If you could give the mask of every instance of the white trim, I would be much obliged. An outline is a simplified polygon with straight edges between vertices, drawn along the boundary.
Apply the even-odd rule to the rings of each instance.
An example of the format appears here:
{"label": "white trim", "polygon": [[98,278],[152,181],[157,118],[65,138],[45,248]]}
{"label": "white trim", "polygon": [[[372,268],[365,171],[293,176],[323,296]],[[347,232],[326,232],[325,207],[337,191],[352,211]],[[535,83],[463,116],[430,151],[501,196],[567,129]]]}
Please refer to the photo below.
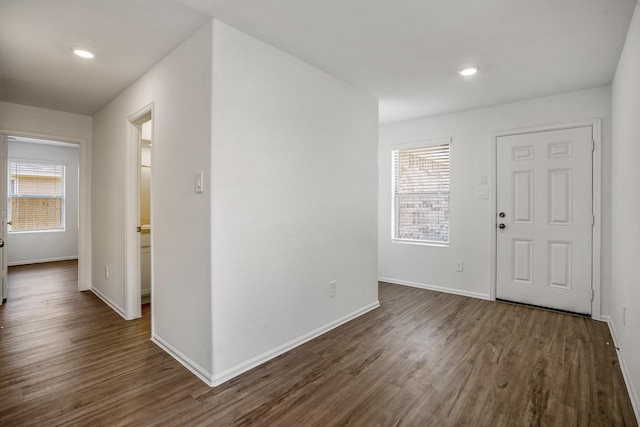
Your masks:
{"label": "white trim", "polygon": [[493,196],[497,193],[497,163],[496,159],[497,151],[497,139],[501,137],[548,131],[568,129],[582,127],[591,127],[594,144],[592,171],[592,207],[595,218],[594,225],[592,229],[592,286],[594,297],[591,306],[591,317],[597,320],[602,319],[601,310],[602,289],[601,284],[601,253],[602,215],[601,211],[602,177],[602,118],[595,118],[586,120],[558,124],[537,126],[493,132],[491,148],[492,152],[491,159],[492,165],[491,169],[493,186],[491,207],[491,276],[490,299],[496,300],[497,274],[497,250],[496,229],[497,197]]}
{"label": "white trim", "polygon": [[282,354],[287,352],[356,318],[379,307],[379,300],[365,306],[349,314],[305,334],[273,349],[263,353],[233,367],[213,376],[213,385],[218,386],[229,380]]}
{"label": "white trim", "polygon": [[213,376],[208,371],[192,360],[166,341],[156,335],[152,335],[151,340],[153,342],[181,364],[195,375],[206,384],[211,387],[214,387]]}
{"label": "white trim", "polygon": [[490,191],[489,200],[491,208],[490,217],[490,224],[487,225],[490,227],[491,244],[490,259],[490,292],[489,296],[491,301],[496,301],[497,270],[497,234],[496,230],[497,222],[496,220],[497,216],[497,197],[495,196],[497,189],[496,177],[497,175],[497,135],[492,132],[491,139],[491,184],[492,191]]}
{"label": "white trim", "polygon": [[90,184],[90,147],[89,140],[84,138],[44,133],[6,129],[0,129],[0,135],[5,136],[13,136],[23,138],[31,138],[43,140],[50,140],[64,142],[76,145],[79,151],[79,158],[78,221],[78,289],[80,291],[90,290],[92,286],[91,245]]}
{"label": "white trim", "polygon": [[134,319],[141,316],[140,275],[140,249],[139,234],[135,229],[140,223],[139,217],[138,196],[139,188],[137,167],[139,160],[137,147],[139,143],[141,130],[133,122],[138,119],[129,117],[126,124],[126,146],[125,157],[124,202],[124,267],[125,276],[124,295],[124,306],[127,319]]}
{"label": "white trim", "polygon": [[10,262],[6,265],[11,266],[15,266],[33,264],[62,261],[78,259],[78,255],[74,256],[59,257],[40,259],[26,260]]}
{"label": "white trim", "polygon": [[112,300],[96,288],[92,286],[89,290],[106,304],[118,314],[126,320],[127,320],[124,310],[120,307]]}
{"label": "white trim", "polygon": [[602,319],[601,307],[602,293],[601,263],[602,257],[602,119],[593,119],[592,134],[594,142],[592,173],[592,198],[594,221],[592,233],[592,287],[594,291],[594,298],[592,302],[592,318],[598,320]]}
{"label": "white trim", "polygon": [[624,355],[623,349],[619,347],[618,343],[620,342],[617,337],[618,337],[613,320],[609,315],[602,315],[601,320],[607,323],[613,339],[613,345],[616,347],[620,366],[627,389],[636,418],[637,423],[640,424],[640,395],[635,388],[631,377],[629,368]]}
{"label": "white trim", "polygon": [[481,293],[466,291],[454,288],[440,286],[420,283],[384,277],[380,277],[377,279],[381,282],[384,282],[399,285],[435,291],[463,296],[486,300],[491,300],[490,295]]}
{"label": "white trim", "polygon": [[447,248],[451,246],[449,242],[443,243],[427,241],[423,241],[406,239],[402,239],[392,238],[391,241],[393,243],[405,244],[414,245],[424,246],[439,247],[443,247]]}

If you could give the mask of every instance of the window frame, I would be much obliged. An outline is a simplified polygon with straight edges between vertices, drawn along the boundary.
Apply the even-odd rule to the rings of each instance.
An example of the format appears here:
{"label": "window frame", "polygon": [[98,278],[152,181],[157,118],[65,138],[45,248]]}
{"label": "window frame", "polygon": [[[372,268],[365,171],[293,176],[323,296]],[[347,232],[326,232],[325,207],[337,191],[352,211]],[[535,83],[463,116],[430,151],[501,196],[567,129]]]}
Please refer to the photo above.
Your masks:
{"label": "window frame", "polygon": [[[452,182],[451,178],[452,174],[452,159],[453,145],[451,137],[442,138],[416,141],[407,143],[401,143],[392,145],[389,152],[391,167],[391,240],[394,243],[426,246],[441,247],[450,247],[451,241],[451,204]],[[396,167],[395,163],[394,152],[404,150],[433,147],[440,145],[449,145],[449,170],[448,213],[448,238],[446,242],[400,238],[396,237],[398,210],[399,209],[396,205]]]}
{"label": "window frame", "polygon": [[48,160],[29,158],[12,158],[7,158],[7,221],[13,222],[12,201],[13,197],[11,174],[12,176],[12,164],[21,164],[53,165],[62,167],[61,180],[61,196],[33,195],[27,195],[31,198],[39,198],[56,199],[61,201],[61,208],[60,227],[35,230],[10,230],[14,225],[7,226],[7,234],[43,233],[57,233],[66,231],[66,191],[67,179],[66,175],[67,169],[67,162],[54,160]]}

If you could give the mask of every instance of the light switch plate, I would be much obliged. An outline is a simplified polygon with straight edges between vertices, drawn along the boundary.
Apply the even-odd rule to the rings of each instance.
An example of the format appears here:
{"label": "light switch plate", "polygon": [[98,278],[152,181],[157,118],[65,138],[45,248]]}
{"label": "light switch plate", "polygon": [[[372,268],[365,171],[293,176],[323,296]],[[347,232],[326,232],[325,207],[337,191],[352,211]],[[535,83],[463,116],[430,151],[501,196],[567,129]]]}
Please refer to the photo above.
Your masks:
{"label": "light switch plate", "polygon": [[198,193],[202,193],[203,191],[203,171],[199,171],[195,173],[195,192]]}

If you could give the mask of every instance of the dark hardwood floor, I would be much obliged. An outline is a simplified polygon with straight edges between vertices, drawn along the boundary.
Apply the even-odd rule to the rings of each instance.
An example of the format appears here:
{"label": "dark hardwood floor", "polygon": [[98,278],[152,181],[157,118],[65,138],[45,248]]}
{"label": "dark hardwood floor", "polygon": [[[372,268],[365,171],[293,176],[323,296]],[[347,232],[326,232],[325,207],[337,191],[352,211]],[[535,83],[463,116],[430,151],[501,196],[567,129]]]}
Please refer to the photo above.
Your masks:
{"label": "dark hardwood floor", "polygon": [[45,298],[48,296],[58,296],[69,293],[74,293],[78,289],[77,272],[77,260],[70,260],[48,263],[11,266],[8,269],[9,273],[8,288],[8,301],[15,301],[27,298]]}
{"label": "dark hardwood floor", "polygon": [[126,322],[89,292],[76,292],[76,264],[67,262],[11,269],[9,302],[0,308],[0,425],[103,425],[170,426],[177,425],[342,426],[637,426],[606,324],[584,318],[497,302],[493,302],[380,283],[381,307],[306,344],[216,388],[209,388],[149,340],[149,308],[144,308],[142,319]]}

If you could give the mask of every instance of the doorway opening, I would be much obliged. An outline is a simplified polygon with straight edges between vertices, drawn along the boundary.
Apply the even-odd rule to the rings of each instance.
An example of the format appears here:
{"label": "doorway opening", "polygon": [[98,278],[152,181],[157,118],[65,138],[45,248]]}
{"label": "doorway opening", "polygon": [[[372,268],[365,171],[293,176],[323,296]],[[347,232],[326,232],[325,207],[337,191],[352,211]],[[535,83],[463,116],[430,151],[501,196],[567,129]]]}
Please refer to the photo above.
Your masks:
{"label": "doorway opening", "polygon": [[[46,292],[46,281],[35,282],[27,288],[23,283],[18,290],[11,286],[10,271],[21,271],[18,266],[74,264],[73,270],[78,272],[79,255],[80,193],[80,157],[78,144],[55,140],[21,136],[5,135],[3,139],[2,182],[2,235],[1,239],[2,287],[2,303],[20,298],[21,296]],[[79,291],[79,278],[75,282],[75,290]]]}
{"label": "doorway opening", "polygon": [[140,235],[140,246],[141,296],[141,302],[143,305],[151,303],[151,203],[151,151],[152,147],[151,134],[152,121],[148,120],[141,125],[140,158],[139,205],[141,234]]}
{"label": "doorway opening", "polygon": [[153,105],[149,105],[127,119],[127,150],[125,184],[125,318],[130,319],[141,317],[143,310],[150,310],[153,297],[153,276],[152,272],[153,246],[152,223],[153,225],[152,199],[153,119]]}

